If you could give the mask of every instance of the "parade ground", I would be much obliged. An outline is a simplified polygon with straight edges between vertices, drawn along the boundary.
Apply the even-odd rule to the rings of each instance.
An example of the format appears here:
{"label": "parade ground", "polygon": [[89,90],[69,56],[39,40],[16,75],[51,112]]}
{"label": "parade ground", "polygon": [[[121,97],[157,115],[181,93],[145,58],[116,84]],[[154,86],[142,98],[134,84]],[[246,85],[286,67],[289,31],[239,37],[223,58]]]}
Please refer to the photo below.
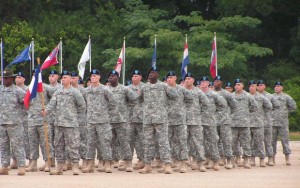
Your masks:
{"label": "parade ground", "polygon": [[[300,188],[300,141],[292,141],[290,143],[292,151],[291,160],[292,166],[286,166],[284,156],[282,152],[281,142],[278,143],[279,152],[276,157],[276,166],[263,168],[256,165],[249,170],[239,167],[231,170],[227,170],[223,167],[218,171],[209,170],[204,173],[190,170],[184,174],[174,172],[169,175],[157,173],[155,168],[152,174],[139,174],[137,170],[131,173],[121,172],[114,169],[112,174],[101,173],[95,170],[95,173],[81,174],[78,176],[73,176],[71,171],[64,172],[64,175],[56,176],[51,176],[45,172],[29,172],[24,176],[17,176],[17,170],[10,170],[10,175],[6,176],[0,176],[0,188],[77,188],[81,187],[86,188],[103,188],[107,187],[138,188],[144,188],[171,187],[169,188],[186,187],[190,188],[193,187],[220,187],[224,188],[231,187],[248,187],[254,188],[261,187],[265,188],[269,187],[292,188]],[[40,158],[38,163],[40,167],[44,163]],[[258,164],[258,160],[256,158],[256,163]]]}

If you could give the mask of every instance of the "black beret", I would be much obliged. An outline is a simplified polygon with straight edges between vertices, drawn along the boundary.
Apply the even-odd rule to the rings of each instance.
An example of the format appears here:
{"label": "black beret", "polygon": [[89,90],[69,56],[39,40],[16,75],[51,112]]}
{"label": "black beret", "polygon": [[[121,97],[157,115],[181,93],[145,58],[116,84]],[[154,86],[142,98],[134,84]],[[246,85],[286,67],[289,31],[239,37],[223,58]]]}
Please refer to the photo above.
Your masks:
{"label": "black beret", "polygon": [[206,76],[204,76],[200,78],[200,81],[209,81],[209,78]]}
{"label": "black beret", "polygon": [[172,76],[176,76],[176,73],[173,71],[169,71],[166,76],[167,77]]}
{"label": "black beret", "polygon": [[78,73],[74,71],[71,72],[71,77],[77,77],[78,75]]}
{"label": "black beret", "polygon": [[19,76],[25,78],[25,74],[22,72],[18,72],[16,76]]}
{"label": "black beret", "polygon": [[61,73],[61,77],[62,76],[68,75],[71,76],[71,72],[70,72],[66,70],[65,70]]}
{"label": "black beret", "polygon": [[237,83],[242,83],[244,82],[240,79],[236,79],[235,81],[234,79],[234,85]]}
{"label": "black beret", "polygon": [[276,83],[275,81],[274,87],[278,85],[283,86],[283,83],[279,81],[277,81]]}
{"label": "black beret", "polygon": [[99,75],[100,75],[100,71],[97,69],[93,69],[92,71],[91,69],[90,75],[94,74]]}
{"label": "black beret", "polygon": [[193,74],[190,72],[188,72],[185,76],[184,80],[186,77],[190,77],[194,78]]}
{"label": "black beret", "polygon": [[134,75],[138,75],[142,76],[142,75],[141,71],[137,70],[134,70],[132,73],[132,77]]}
{"label": "black beret", "polygon": [[54,74],[60,75],[59,74],[56,70],[50,70],[49,73],[49,75]]}
{"label": "black beret", "polygon": [[231,83],[229,82],[225,84],[225,88],[228,87],[232,87]]}
{"label": "black beret", "polygon": [[110,75],[115,75],[119,77],[119,73],[115,70],[113,70],[108,74],[108,78]]}
{"label": "black beret", "polygon": [[258,80],[257,85],[264,84],[265,84],[263,80]]}
{"label": "black beret", "polygon": [[222,80],[221,76],[217,76],[214,78],[214,81],[217,80],[223,81]]}

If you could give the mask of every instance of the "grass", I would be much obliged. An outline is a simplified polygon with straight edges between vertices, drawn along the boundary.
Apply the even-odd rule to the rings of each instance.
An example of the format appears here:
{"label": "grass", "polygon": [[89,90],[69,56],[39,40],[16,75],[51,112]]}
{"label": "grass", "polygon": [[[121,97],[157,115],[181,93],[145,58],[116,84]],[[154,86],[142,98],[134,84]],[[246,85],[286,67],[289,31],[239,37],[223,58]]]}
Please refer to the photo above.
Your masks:
{"label": "grass", "polygon": [[291,132],[290,131],[289,136],[290,141],[300,141],[300,132]]}

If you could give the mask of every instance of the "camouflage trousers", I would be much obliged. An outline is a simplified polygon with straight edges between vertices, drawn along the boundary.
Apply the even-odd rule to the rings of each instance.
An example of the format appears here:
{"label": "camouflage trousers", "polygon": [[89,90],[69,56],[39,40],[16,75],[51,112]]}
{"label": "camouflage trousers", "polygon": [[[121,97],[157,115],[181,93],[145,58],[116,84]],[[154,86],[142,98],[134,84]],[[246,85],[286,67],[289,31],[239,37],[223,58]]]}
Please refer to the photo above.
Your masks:
{"label": "camouflage trousers", "polygon": [[85,159],[87,151],[87,129],[86,125],[81,126],[80,124],[79,128],[80,136],[80,141],[79,154],[81,159]]}
{"label": "camouflage trousers", "polygon": [[113,147],[113,153],[115,153],[119,151],[114,147],[116,143],[114,142],[117,142],[119,146],[120,156],[122,160],[132,160],[132,153],[130,147],[128,133],[127,135],[128,128],[128,124],[126,123],[111,123],[112,129],[113,138],[112,143]]}
{"label": "camouflage trousers", "polygon": [[211,160],[215,162],[219,160],[220,158],[219,152],[218,149],[218,143],[219,137],[217,133],[217,127],[215,126],[205,126],[204,124],[203,128],[203,132],[205,147],[205,155],[211,159]]}
{"label": "camouflage trousers", "polygon": [[172,148],[174,148],[175,152],[174,151],[175,154],[171,156],[173,157],[177,160],[181,160],[180,161],[189,159],[188,158],[187,141],[187,126],[185,125],[173,125],[168,127],[168,131],[169,143],[172,151]]}
{"label": "camouflage trousers", "polygon": [[[46,161],[48,160],[47,156],[46,145],[46,141],[44,127],[43,125],[39,125],[37,126],[29,126],[28,129],[29,136],[30,152],[30,159],[33,160],[37,160],[39,157],[39,148],[40,146],[41,150],[43,156],[43,160]],[[54,158],[54,156],[52,152],[51,151],[51,145],[49,144],[50,158]],[[49,141],[49,129],[48,131],[48,143],[51,143]]]}
{"label": "camouflage trousers", "polygon": [[[80,140],[80,136],[79,127],[67,127],[55,126],[55,136],[54,138],[55,156],[58,163],[64,163],[68,157],[69,157],[72,163],[78,163],[80,158],[79,154]],[[66,153],[68,153],[68,156],[67,155]],[[67,152],[65,151],[68,150]]]}
{"label": "camouflage trousers", "polygon": [[111,146],[112,140],[112,131],[111,126],[109,123],[97,124],[89,124],[88,122],[87,127],[87,142],[86,159],[95,159],[97,145],[100,145],[101,151],[101,159],[108,161],[112,161],[112,150]]}
{"label": "camouflage trousers", "polygon": [[227,159],[231,159],[233,157],[232,148],[232,138],[231,127],[228,125],[220,125],[222,126],[217,126],[217,130],[219,137],[218,145],[219,151],[220,156],[222,157],[226,157]]}
{"label": "camouflage trousers", "polygon": [[264,138],[265,152],[267,157],[272,157],[274,154],[273,155],[272,139],[272,128],[271,126],[269,127],[264,127]]}
{"label": "camouflage trousers", "polygon": [[1,162],[1,166],[3,167],[7,167],[10,165],[11,153],[10,147],[14,151],[15,157],[18,163],[18,166],[22,167],[25,166],[25,153],[24,149],[23,136],[24,128],[22,124],[10,125],[3,124],[1,125],[0,126],[0,144]]}
{"label": "camouflage trousers", "polygon": [[278,137],[281,137],[281,141],[283,149],[283,153],[286,155],[290,155],[291,153],[290,147],[289,144],[289,130],[288,126],[273,126],[272,129],[273,135],[272,142],[274,155],[278,154],[277,153],[277,141]]}
{"label": "camouflage trousers", "polygon": [[243,151],[243,156],[246,157],[251,157],[251,140],[250,131],[250,127],[232,127],[232,144],[233,154],[236,156],[240,156],[240,146],[242,147]]}
{"label": "camouflage trousers", "polygon": [[55,132],[54,123],[50,123],[48,124],[49,132],[49,141],[51,152],[53,155],[54,157],[55,155],[54,142]]}
{"label": "camouflage trousers", "polygon": [[144,157],[144,141],[143,124],[141,123],[130,123],[129,126],[128,133],[129,137],[129,141],[132,154],[132,156],[135,148],[137,156],[138,159],[143,161]]}
{"label": "camouflage trousers", "polygon": [[203,161],[206,159],[204,153],[204,143],[203,130],[202,126],[198,125],[187,125],[187,133],[189,148],[189,155],[191,156],[198,161]]}
{"label": "camouflage trousers", "polygon": [[[30,148],[29,144],[28,129],[28,123],[27,121],[23,121],[24,132],[23,133],[23,139],[25,154],[26,159],[30,159]],[[15,159],[16,159],[14,152],[11,147],[12,158]]]}
{"label": "camouflage trousers", "polygon": [[144,159],[145,163],[150,164],[154,158],[156,153],[155,148],[155,144],[157,140],[160,159],[162,161],[165,163],[169,163],[171,162],[170,153],[170,149],[168,139],[168,127],[165,122],[161,124],[145,124],[144,127],[144,133],[145,145],[144,152],[145,154]]}
{"label": "camouflage trousers", "polygon": [[263,159],[265,158],[264,141],[264,128],[262,127],[250,127],[251,135],[251,153],[253,157],[260,157],[258,158]]}

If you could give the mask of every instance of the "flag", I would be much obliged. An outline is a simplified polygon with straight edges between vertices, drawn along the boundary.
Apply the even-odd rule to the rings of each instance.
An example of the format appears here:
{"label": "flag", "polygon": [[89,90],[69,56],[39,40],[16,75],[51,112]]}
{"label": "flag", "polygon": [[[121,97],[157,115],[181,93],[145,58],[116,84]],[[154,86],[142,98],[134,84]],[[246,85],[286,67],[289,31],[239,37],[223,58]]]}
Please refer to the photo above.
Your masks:
{"label": "flag", "polygon": [[212,45],[212,51],[211,58],[210,71],[212,78],[215,78],[217,75],[217,51],[216,40],[216,36],[214,36],[214,39]]}
{"label": "flag", "polygon": [[154,47],[154,51],[152,57],[152,65],[151,63],[152,67],[156,67],[156,57],[157,59],[156,54],[156,37],[155,35]]}
{"label": "flag", "polygon": [[48,69],[50,67],[59,63],[57,57],[57,56],[59,49],[59,44],[58,46],[54,48],[54,49],[49,55],[44,62],[40,69],[43,70]]}
{"label": "flag", "polygon": [[121,75],[122,63],[123,65],[125,54],[125,40],[124,40],[122,49],[119,56],[117,63],[114,69],[120,74],[118,75]]}
{"label": "flag", "polygon": [[81,57],[79,62],[78,65],[79,76],[83,79],[85,70],[86,62],[90,60],[91,45],[90,38],[88,42],[86,45]]}
{"label": "flag", "polygon": [[11,67],[13,65],[19,64],[23,62],[29,61],[31,60],[30,53],[32,45],[31,44],[27,47],[19,54],[17,56],[7,67]]}
{"label": "flag", "polygon": [[187,38],[184,46],[183,58],[182,65],[181,69],[182,79],[184,79],[187,73],[187,66],[189,63],[188,49]]}
{"label": "flag", "polygon": [[43,92],[42,78],[40,66],[39,64],[37,68],[36,68],[34,76],[33,76],[30,84],[26,94],[24,98],[24,105],[27,110],[28,108],[31,100],[36,97],[38,92]]}

